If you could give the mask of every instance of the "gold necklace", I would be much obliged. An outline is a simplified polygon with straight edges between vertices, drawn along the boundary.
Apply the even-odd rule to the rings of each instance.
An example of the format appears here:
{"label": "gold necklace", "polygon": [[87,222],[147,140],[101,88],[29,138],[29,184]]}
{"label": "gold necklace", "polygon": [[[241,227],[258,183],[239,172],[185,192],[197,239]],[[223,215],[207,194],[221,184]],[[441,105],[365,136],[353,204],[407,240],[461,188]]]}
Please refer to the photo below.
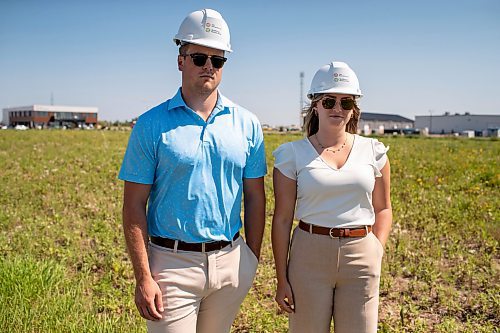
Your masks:
{"label": "gold necklace", "polygon": [[347,135],[346,133],[346,138],[344,142],[341,146],[341,147],[337,149],[333,149],[329,147],[328,148],[323,146],[320,142],[317,136],[317,132],[316,134],[314,134],[314,135],[318,144],[322,149],[332,152],[334,154],[338,152],[343,149],[346,145],[347,141]]}

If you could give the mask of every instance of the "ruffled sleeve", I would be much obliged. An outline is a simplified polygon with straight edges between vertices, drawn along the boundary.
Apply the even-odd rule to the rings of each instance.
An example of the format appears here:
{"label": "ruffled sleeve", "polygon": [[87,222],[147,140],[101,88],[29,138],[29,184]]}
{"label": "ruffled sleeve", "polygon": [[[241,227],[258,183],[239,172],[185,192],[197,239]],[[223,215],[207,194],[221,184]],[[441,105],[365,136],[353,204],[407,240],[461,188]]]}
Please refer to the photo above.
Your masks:
{"label": "ruffled sleeve", "polygon": [[381,170],[386,164],[387,162],[387,152],[389,149],[389,147],[387,147],[381,142],[376,139],[373,139],[372,142],[373,153],[374,158],[375,174],[376,177],[382,177]]}
{"label": "ruffled sleeve", "polygon": [[278,169],[282,174],[291,179],[295,180],[297,179],[297,175],[295,157],[295,152],[292,143],[288,142],[279,146],[274,152],[273,150],[273,155],[275,158],[275,162],[274,167]]}

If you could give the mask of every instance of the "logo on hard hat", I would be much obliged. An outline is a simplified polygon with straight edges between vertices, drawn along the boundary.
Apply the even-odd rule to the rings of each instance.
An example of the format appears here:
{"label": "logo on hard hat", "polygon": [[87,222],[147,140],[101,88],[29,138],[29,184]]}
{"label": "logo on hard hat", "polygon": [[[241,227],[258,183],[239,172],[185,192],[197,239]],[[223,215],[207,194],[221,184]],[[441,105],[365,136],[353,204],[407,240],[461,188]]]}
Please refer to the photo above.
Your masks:
{"label": "logo on hard hat", "polygon": [[208,22],[205,24],[206,28],[205,31],[208,32],[213,33],[218,35],[222,35],[221,31],[222,29],[222,27],[217,25],[216,22]]}

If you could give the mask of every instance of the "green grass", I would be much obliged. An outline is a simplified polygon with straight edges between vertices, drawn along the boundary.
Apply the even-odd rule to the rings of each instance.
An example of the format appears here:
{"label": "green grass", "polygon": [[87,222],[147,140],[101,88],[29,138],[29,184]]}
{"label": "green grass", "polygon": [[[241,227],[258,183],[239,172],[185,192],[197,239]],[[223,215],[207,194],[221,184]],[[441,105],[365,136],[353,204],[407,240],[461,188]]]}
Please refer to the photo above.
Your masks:
{"label": "green grass", "polygon": [[[121,227],[122,183],[117,176],[129,133],[100,131],[19,131],[0,131],[0,332],[145,332],[145,325],[137,313],[133,300],[134,281],[130,262],[126,254]],[[384,137],[380,140],[390,146],[394,227],[386,249],[381,283],[380,332],[495,332],[500,325],[499,240],[500,143],[496,140],[482,139],[440,139]],[[266,139],[269,173],[266,178],[268,226],[264,240],[261,263],[254,286],[245,301],[232,332],[287,332],[287,318],[279,313],[273,301],[275,284],[270,239],[270,225],[273,208],[271,173],[273,161],[271,153],[282,142],[299,139],[300,135],[267,134]]]}

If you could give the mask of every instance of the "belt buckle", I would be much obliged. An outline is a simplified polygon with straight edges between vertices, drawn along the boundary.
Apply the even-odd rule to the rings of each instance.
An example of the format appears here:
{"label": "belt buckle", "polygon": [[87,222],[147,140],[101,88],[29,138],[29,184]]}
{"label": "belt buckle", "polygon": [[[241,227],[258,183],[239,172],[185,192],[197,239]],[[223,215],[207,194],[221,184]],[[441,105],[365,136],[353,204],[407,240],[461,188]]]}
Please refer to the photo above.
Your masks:
{"label": "belt buckle", "polygon": [[329,231],[329,236],[333,239],[338,238],[340,237],[337,237],[333,236],[333,232],[334,228],[330,228]]}

